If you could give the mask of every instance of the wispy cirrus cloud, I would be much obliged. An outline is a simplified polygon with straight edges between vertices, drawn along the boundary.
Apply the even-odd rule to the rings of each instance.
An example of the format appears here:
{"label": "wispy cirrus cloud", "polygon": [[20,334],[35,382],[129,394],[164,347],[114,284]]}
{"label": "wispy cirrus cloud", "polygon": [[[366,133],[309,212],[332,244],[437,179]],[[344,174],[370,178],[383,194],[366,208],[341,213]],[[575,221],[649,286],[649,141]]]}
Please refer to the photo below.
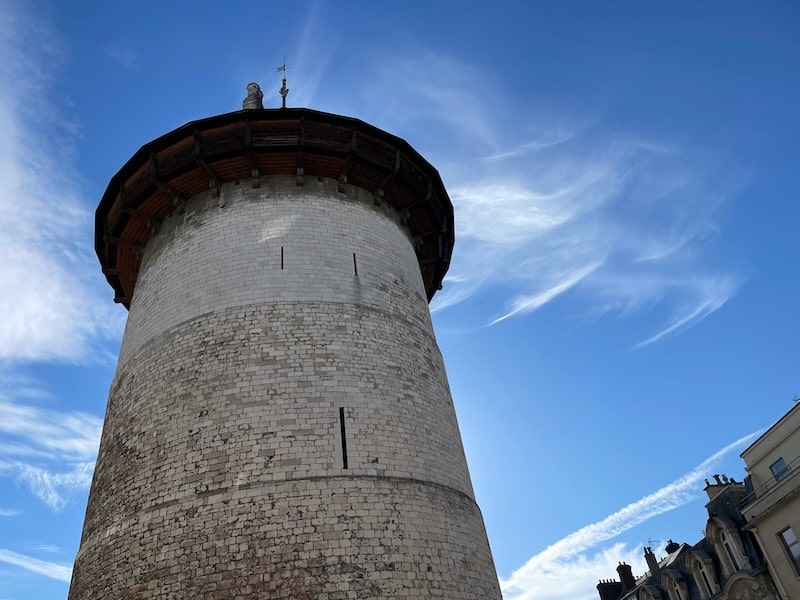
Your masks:
{"label": "wispy cirrus cloud", "polygon": [[123,67],[127,69],[138,69],[138,53],[133,49],[129,47],[125,47],[115,44],[109,44],[104,47],[104,52],[107,57],[118,63]]}
{"label": "wispy cirrus cloud", "polygon": [[368,99],[360,108],[369,119],[412,140],[441,169],[455,207],[457,247],[443,290],[433,299],[432,310],[442,310],[472,298],[487,288],[505,295],[505,302],[485,317],[488,325],[533,312],[569,293],[592,316],[610,315],[619,318],[645,313],[653,324],[643,339],[630,342],[637,349],[701,322],[734,296],[743,278],[725,265],[714,265],[703,249],[719,232],[717,213],[727,196],[717,177],[713,160],[702,156],[696,148],[666,140],[643,139],[635,134],[611,129],[595,116],[545,114],[534,106],[519,106],[514,98],[502,96],[503,82],[495,81],[490,73],[443,55],[427,52],[415,57],[381,56],[365,89]]}
{"label": "wispy cirrus cloud", "polygon": [[[281,100],[278,92],[281,77],[286,76],[290,83],[290,103],[295,106],[310,106],[317,92],[320,83],[326,75],[330,61],[334,58],[339,42],[337,35],[327,28],[324,13],[324,3],[316,0],[305,11],[306,18],[302,24],[302,30],[297,32],[294,37],[299,40],[297,46],[286,58],[289,70],[285,73],[276,73],[273,68],[281,65],[282,56],[276,54],[272,59],[265,82],[274,82],[274,84],[267,83],[264,101],[265,107],[280,106]],[[291,84],[292,81],[303,83],[297,85]]]}
{"label": "wispy cirrus cloud", "polygon": [[564,279],[549,286],[544,290],[532,295],[524,296],[517,296],[512,300],[507,313],[502,316],[497,318],[489,324],[492,325],[511,317],[521,314],[531,312],[539,308],[559,295],[569,290],[602,265],[602,262],[585,265],[570,273],[563,273]]}
{"label": "wispy cirrus cloud", "polygon": [[495,161],[504,160],[532,154],[535,152],[554,147],[569,141],[578,135],[579,129],[569,130],[552,129],[538,134],[534,134],[534,138],[517,146],[492,155],[482,157],[482,160]]}
{"label": "wispy cirrus cloud", "polygon": [[56,580],[69,583],[71,579],[72,567],[67,565],[45,561],[29,556],[17,553],[7,549],[0,548],[0,562],[7,563]]}
{"label": "wispy cirrus cloud", "polygon": [[20,462],[7,462],[0,460],[0,475],[13,475],[30,489],[32,493],[51,508],[57,511],[66,507],[72,495],[77,492],[87,489],[91,483],[94,466],[94,462],[86,462],[64,467],[47,468]]}
{"label": "wispy cirrus cloud", "polygon": [[121,311],[111,311],[101,299],[102,290],[91,248],[92,212],[80,199],[80,179],[71,168],[72,145],[70,141],[80,129],[61,112],[50,91],[53,86],[52,69],[61,53],[58,37],[16,5],[8,4],[0,10],[0,91],[0,208],[5,217],[0,223],[0,250],[5,258],[0,266],[0,360],[40,360],[83,361],[94,344],[120,332],[123,318]]}
{"label": "wispy cirrus cloud", "polygon": [[[613,576],[615,566],[602,570],[592,571],[596,565],[605,565],[617,550],[623,550],[624,560],[632,564],[642,561],[631,555],[631,551],[616,546],[610,550],[603,550],[588,558],[585,552],[658,515],[682,506],[698,497],[704,479],[710,476],[718,463],[727,455],[744,447],[761,434],[761,429],[743,437],[722,448],[686,474],[656,491],[630,504],[599,521],[583,527],[552,544],[530,559],[507,579],[500,581],[505,600],[557,600],[569,598],[593,598],[597,595],[593,588],[600,577]],[[572,590],[569,595],[563,590]],[[575,588],[578,581],[581,587]]]}
{"label": "wispy cirrus cloud", "polygon": [[92,415],[73,411],[69,412],[45,409],[35,406],[12,401],[0,391],[0,438],[3,442],[12,441],[5,446],[5,453],[10,455],[9,448],[15,448],[20,454],[62,460],[78,460],[93,457],[97,451],[102,423],[102,419]]}
{"label": "wispy cirrus cloud", "polygon": [[50,544],[32,544],[28,546],[28,547],[34,550],[46,552],[55,554],[61,552],[61,548],[57,546]]}
{"label": "wispy cirrus cloud", "polygon": [[21,363],[84,362],[108,355],[102,343],[120,332],[125,314],[109,308],[103,298],[105,291],[97,271],[91,245],[92,212],[81,200],[81,180],[73,170],[73,140],[81,129],[67,118],[53,99],[54,72],[64,51],[51,28],[26,12],[23,4],[4,3],[0,9],[0,121],[0,209],[6,217],[0,223],[0,250],[6,258],[0,265],[0,359],[0,477],[12,478],[56,511],[67,505],[74,492],[89,486],[100,432],[100,419],[80,412],[60,410],[45,386],[22,375]]}
{"label": "wispy cirrus cloud", "polygon": [[685,282],[674,282],[674,286],[679,289],[683,287],[689,293],[689,301],[683,306],[678,306],[669,322],[659,331],[650,337],[637,343],[633,348],[640,348],[653,343],[674,332],[692,325],[700,321],[717,310],[731,298],[735,295],[740,283],[739,278],[734,276],[706,276]]}
{"label": "wispy cirrus cloud", "polygon": [[502,582],[505,600],[585,600],[597,600],[598,596],[596,585],[600,579],[612,579],[617,577],[616,569],[621,561],[631,565],[634,574],[646,572],[642,546],[631,547],[623,543],[616,543],[606,547],[601,548],[594,552],[582,553],[567,559],[542,563],[536,576],[525,583],[526,587],[524,592],[508,590],[507,582]]}
{"label": "wispy cirrus cloud", "polygon": [[0,517],[12,517],[21,515],[21,512],[17,510],[13,509],[0,509]]}
{"label": "wispy cirrus cloud", "polygon": [[18,375],[0,374],[0,476],[13,477],[54,510],[65,508],[74,493],[85,489],[90,485],[103,421],[98,417],[75,411],[58,410],[44,406],[53,401],[45,387]]}
{"label": "wispy cirrus cloud", "polygon": [[[464,63],[445,55],[431,52],[424,52],[416,56],[387,55],[374,53],[370,56],[376,61],[367,67],[368,73],[359,80],[360,96],[349,98],[350,104],[358,106],[356,112],[369,122],[404,136],[410,131],[422,134],[408,138],[416,140],[415,147],[421,147],[419,140],[426,136],[434,136],[427,142],[433,146],[440,142],[449,149],[451,158],[474,157],[476,148],[493,155],[512,150],[503,144],[502,137],[493,118],[497,111],[492,100],[500,101],[490,78],[480,68]],[[447,137],[438,137],[443,132],[447,132]]]}

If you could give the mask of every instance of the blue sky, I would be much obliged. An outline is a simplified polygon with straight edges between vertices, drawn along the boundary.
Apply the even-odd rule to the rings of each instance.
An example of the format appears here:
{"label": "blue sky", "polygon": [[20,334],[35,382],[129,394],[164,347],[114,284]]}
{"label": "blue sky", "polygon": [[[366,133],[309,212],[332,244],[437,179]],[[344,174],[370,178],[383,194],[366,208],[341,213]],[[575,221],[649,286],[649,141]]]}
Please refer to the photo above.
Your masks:
{"label": "blue sky", "polygon": [[800,391],[797,337],[800,97],[800,9],[794,2],[605,2],[227,2],[0,2],[0,314],[0,599],[63,599],[79,538],[106,397],[126,314],[113,300],[92,250],[93,211],[110,177],[142,144],[184,122],[241,108],[247,81],[260,81],[267,106],[278,106],[282,55],[288,63],[289,104],[355,116],[405,138],[439,169],[456,209],[457,241],[450,274],[432,306],[475,485],[506,600],[594,599],[597,579],[612,577],[618,560],[626,560],[643,572],[642,545],[698,541],[704,526],[703,479],[715,472],[744,477],[739,453],[753,434],[780,418]]}

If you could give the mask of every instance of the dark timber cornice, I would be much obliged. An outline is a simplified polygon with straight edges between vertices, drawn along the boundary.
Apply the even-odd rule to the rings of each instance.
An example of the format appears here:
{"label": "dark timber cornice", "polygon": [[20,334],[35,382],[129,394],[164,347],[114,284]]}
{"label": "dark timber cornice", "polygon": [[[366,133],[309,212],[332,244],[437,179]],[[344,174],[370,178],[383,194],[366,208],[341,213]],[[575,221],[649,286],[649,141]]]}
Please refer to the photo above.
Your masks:
{"label": "dark timber cornice", "polygon": [[128,307],[133,296],[141,252],[162,221],[178,207],[194,196],[210,189],[218,190],[223,183],[243,180],[260,175],[298,175],[329,178],[373,192],[377,202],[388,204],[403,217],[412,236],[417,241],[415,248],[429,301],[440,287],[449,264],[454,242],[453,207],[437,171],[405,141],[360,120],[307,109],[305,108],[244,110],[190,122],[144,145],[112,178],[96,212],[95,248],[107,279],[115,291],[115,300]]}

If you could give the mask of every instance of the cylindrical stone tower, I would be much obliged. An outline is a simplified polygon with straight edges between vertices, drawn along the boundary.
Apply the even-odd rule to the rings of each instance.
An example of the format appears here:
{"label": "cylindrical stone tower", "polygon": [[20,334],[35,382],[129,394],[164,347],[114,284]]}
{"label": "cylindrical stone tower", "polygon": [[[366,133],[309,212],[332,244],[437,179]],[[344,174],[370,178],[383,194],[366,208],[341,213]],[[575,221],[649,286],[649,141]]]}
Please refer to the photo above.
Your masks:
{"label": "cylindrical stone tower", "polygon": [[500,600],[500,593],[481,515],[475,502],[442,359],[434,337],[427,303],[441,284],[453,247],[453,208],[436,170],[404,141],[358,120],[304,109],[242,110],[189,123],[142,147],[112,179],[96,213],[96,250],[117,299],[130,310],[107,411],[84,527],[69,594],[70,600],[264,599],[277,600],[395,599]]}

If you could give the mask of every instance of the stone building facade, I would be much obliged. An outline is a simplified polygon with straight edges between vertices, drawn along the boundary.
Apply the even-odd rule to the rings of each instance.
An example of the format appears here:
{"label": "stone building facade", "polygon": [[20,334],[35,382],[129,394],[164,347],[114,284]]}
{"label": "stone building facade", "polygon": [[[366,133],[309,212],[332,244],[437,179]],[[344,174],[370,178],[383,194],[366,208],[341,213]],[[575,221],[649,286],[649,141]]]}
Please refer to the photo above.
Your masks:
{"label": "stone building facade", "polygon": [[651,548],[645,548],[645,557],[649,571],[637,578],[633,577],[630,566],[621,564],[618,568],[620,580],[601,580],[596,587],[601,600],[777,600],[781,597],[767,568],[767,564],[754,536],[745,527],[745,520],[741,512],[741,504],[747,493],[747,485],[717,474],[714,481],[705,486],[710,501],[705,505],[708,512],[704,538],[692,545],[670,541],[665,548],[666,556],[659,560]]}
{"label": "stone building facade", "polygon": [[500,591],[479,508],[475,501],[444,368],[431,325],[428,302],[441,284],[453,246],[452,207],[437,172],[404,141],[359,121],[304,109],[254,109],[192,122],[144,146],[112,180],[97,212],[97,251],[118,300],[130,309],[116,374],[111,388],[99,455],[69,595],[70,600],[109,598],[160,600],[186,598],[299,600],[402,599],[500,600]]}
{"label": "stone building facade", "polygon": [[763,551],[770,570],[782,597],[787,599],[800,598],[800,402],[796,402],[792,408],[743,452],[741,456],[746,465],[748,492],[742,503],[744,516],[747,522],[746,529],[754,535]]}

